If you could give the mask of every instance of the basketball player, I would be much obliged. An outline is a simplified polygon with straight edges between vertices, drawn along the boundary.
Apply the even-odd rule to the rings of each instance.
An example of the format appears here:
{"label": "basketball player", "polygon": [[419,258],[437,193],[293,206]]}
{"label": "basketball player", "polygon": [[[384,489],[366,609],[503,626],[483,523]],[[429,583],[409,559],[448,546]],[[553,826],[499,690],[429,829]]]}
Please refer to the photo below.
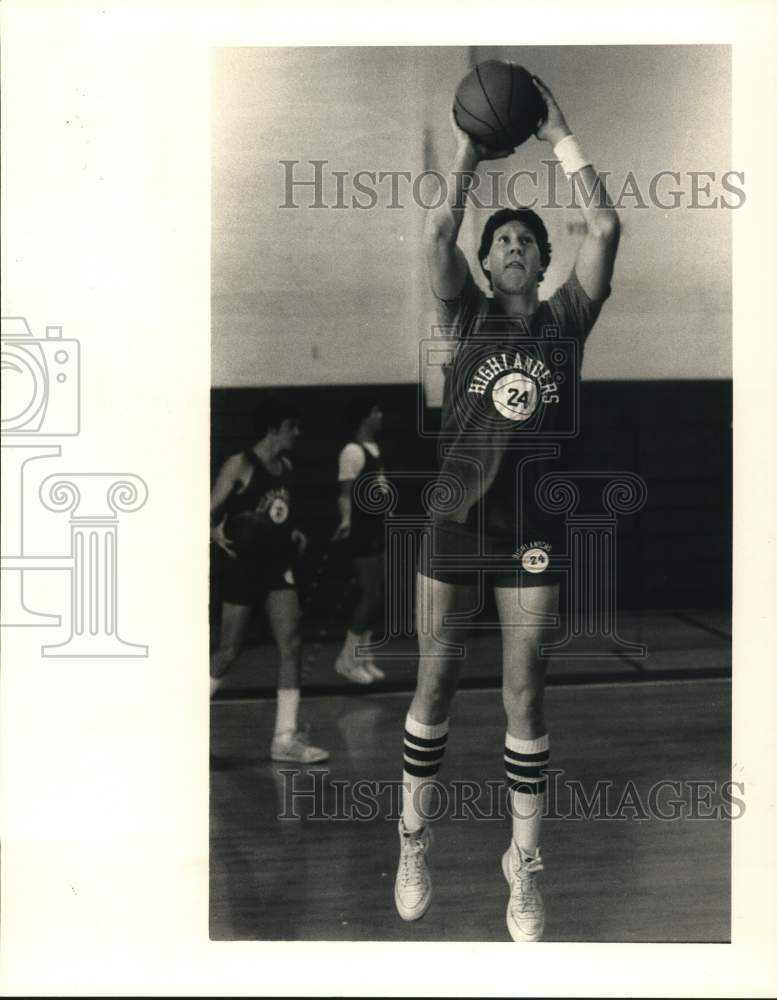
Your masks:
{"label": "basketball player", "polygon": [[[586,229],[571,275],[548,300],[539,300],[539,288],[549,264],[551,250],[545,226],[532,210],[500,210],[486,222],[477,258],[492,295],[479,291],[457,241],[465,209],[467,180],[481,159],[507,156],[511,150],[487,151],[454,124],[457,145],[446,204],[428,214],[425,236],[428,271],[441,322],[458,328],[458,345],[446,377],[441,429],[448,446],[439,476],[457,482],[462,499],[456,508],[437,517],[430,535],[434,555],[476,556],[491,572],[502,635],[503,702],[506,715],[505,760],[512,820],[511,838],[501,865],[510,888],[506,925],[514,941],[539,941],[544,928],[544,905],[535,880],[543,865],[539,844],[549,750],[543,707],[544,673],[537,651],[543,635],[542,617],[557,612],[559,586],[554,577],[554,556],[564,543],[563,526],[539,507],[533,488],[542,474],[558,468],[553,433],[568,419],[579,368],[563,380],[557,376],[559,353],[542,336],[549,327],[581,348],[609,294],[620,226],[595,170],[580,148],[551,92],[536,78],[548,110],[535,135],[551,145],[567,176],[582,188]],[[406,719],[403,811],[399,826],[400,856],[394,899],[403,919],[421,918],[432,900],[428,860],[431,838],[426,819],[432,785],[446,748],[449,710],[456,686],[458,661],[448,656],[442,644],[462,637],[445,619],[452,613],[473,610],[477,594],[474,573],[436,569],[430,562],[420,564],[418,579],[419,666],[416,690]]]}
{"label": "basketball player", "polygon": [[270,752],[273,760],[312,764],[328,759],[326,750],[311,745],[297,726],[300,697],[300,607],[296,591],[293,564],[304,553],[308,540],[294,525],[291,480],[292,465],[285,453],[292,449],[300,431],[295,410],[284,401],[266,400],[258,406],[254,417],[256,442],[252,448],[229,457],[219,472],[211,494],[211,540],[222,553],[222,616],[219,646],[210,659],[211,689],[212,694],[243,648],[253,605],[264,604],[278,649],[279,659],[275,729]]}
{"label": "basketball player", "polygon": [[335,671],[355,683],[370,684],[386,677],[369,654],[359,657],[355,654],[357,647],[368,645],[372,640],[372,629],[382,609],[384,573],[384,527],[382,515],[376,516],[364,511],[353,499],[354,484],[360,475],[384,475],[377,437],[382,426],[383,414],[378,404],[371,399],[355,398],[346,407],[346,421],[354,438],[340,452],[338,475],[340,490],[338,501],[340,522],[333,537],[334,541],[347,541],[358,586],[358,596],[344,644],[335,664]]}

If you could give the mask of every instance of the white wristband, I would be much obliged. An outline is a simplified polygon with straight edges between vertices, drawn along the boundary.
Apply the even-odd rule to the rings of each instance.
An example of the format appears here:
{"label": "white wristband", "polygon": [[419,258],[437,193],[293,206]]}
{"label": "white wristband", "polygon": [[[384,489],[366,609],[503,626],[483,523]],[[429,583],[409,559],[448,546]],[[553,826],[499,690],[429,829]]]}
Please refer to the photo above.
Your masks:
{"label": "white wristband", "polygon": [[560,163],[565,174],[568,178],[573,174],[580,171],[583,167],[591,165],[591,161],[585,156],[575,135],[571,133],[556,144],[553,151]]}

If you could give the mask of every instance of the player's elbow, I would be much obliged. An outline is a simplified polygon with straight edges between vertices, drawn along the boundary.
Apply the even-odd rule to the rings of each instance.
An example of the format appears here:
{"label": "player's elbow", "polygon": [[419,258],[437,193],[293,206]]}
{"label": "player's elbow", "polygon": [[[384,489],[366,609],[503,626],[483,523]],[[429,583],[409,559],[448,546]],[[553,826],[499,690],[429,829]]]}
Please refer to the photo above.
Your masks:
{"label": "player's elbow", "polygon": [[591,229],[594,236],[601,241],[610,243],[618,240],[620,233],[620,221],[617,212],[612,208],[607,208],[597,213],[592,225]]}
{"label": "player's elbow", "polygon": [[427,246],[432,247],[453,242],[455,243],[456,238],[456,234],[452,227],[450,218],[447,213],[428,212],[425,220],[424,231],[424,239]]}

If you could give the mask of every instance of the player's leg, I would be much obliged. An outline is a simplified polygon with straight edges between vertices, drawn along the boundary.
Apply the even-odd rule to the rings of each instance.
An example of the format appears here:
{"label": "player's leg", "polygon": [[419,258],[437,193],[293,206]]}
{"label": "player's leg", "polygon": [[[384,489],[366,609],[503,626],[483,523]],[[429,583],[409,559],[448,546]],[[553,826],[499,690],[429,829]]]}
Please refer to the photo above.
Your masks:
{"label": "player's leg", "polygon": [[381,598],[376,592],[376,574],[383,571],[381,566],[375,567],[374,558],[365,548],[361,540],[351,538],[350,543],[352,554],[352,567],[357,585],[357,602],[352,614],[344,642],[335,663],[336,672],[350,681],[365,685],[373,683],[378,678],[377,673],[368,667],[366,657],[356,655],[357,647],[365,645],[369,640],[366,634],[373,624],[375,614],[374,607]]}
{"label": "player's leg", "polygon": [[381,555],[369,554],[354,557],[353,562],[354,571],[359,589],[359,598],[352,614],[351,625],[353,631],[360,635],[372,627],[381,609],[383,593],[383,559]]}
{"label": "player's leg", "polygon": [[276,717],[272,749],[273,760],[295,761],[302,763],[314,763],[328,759],[328,753],[323,749],[311,746],[298,728],[298,716],[300,697],[301,627],[301,611],[296,590],[289,588],[273,589],[267,595],[265,606],[279,656]]}
{"label": "player's leg", "polygon": [[247,629],[250,618],[251,608],[250,604],[237,604],[225,601],[222,605],[222,614],[219,637],[219,644],[217,648],[210,656],[210,689],[211,695],[217,690],[224,676],[240,654],[244,646]]}
{"label": "player's leg", "polygon": [[544,925],[544,907],[535,882],[535,874],[543,867],[539,848],[541,820],[545,805],[546,783],[545,773],[549,757],[549,743],[544,713],[544,664],[537,653],[548,627],[537,620],[538,616],[556,614],[558,607],[558,584],[549,584],[529,587],[495,587],[495,595],[501,625],[503,654],[503,701],[507,719],[507,731],[505,741],[505,766],[509,788],[508,795],[512,816],[512,844],[503,857],[503,871],[512,889],[507,914],[508,929],[515,941],[540,941]]}
{"label": "player's leg", "polygon": [[413,920],[423,917],[431,900],[431,885],[427,857],[432,838],[428,825],[436,775],[441,764],[447,743],[449,711],[458,680],[460,659],[452,654],[446,644],[462,643],[464,636],[462,627],[452,627],[446,620],[451,613],[463,611],[470,607],[474,598],[473,586],[439,581],[419,572],[417,579],[417,624],[419,659],[416,689],[405,721],[402,817],[399,824],[400,856],[395,886],[395,903],[402,919]]}
{"label": "player's leg", "polygon": [[[354,558],[354,570],[360,590],[360,596],[352,617],[351,631],[360,637],[360,645],[369,646],[373,638],[373,629],[380,618],[383,609],[385,578],[384,557],[382,551]],[[369,651],[358,659],[374,680],[385,680],[385,673],[378,667]]]}

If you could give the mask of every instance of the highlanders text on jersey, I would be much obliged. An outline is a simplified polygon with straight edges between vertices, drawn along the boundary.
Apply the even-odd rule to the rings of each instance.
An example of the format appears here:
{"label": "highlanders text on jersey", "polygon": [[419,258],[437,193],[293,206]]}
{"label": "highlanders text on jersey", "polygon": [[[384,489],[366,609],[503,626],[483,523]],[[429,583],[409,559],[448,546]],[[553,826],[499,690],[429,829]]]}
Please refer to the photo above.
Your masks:
{"label": "highlanders text on jersey", "polygon": [[516,548],[530,539],[559,537],[558,518],[545,513],[537,505],[534,492],[537,481],[546,471],[561,471],[562,442],[578,433],[578,387],[584,341],[598,316],[604,300],[594,301],[586,295],[575,273],[530,317],[509,317],[500,312],[495,301],[486,297],[469,275],[458,299],[438,302],[439,320],[455,329],[459,344],[446,374],[440,442],[441,478],[449,488],[454,482],[456,498],[437,519],[454,521],[468,530],[503,539]]}

